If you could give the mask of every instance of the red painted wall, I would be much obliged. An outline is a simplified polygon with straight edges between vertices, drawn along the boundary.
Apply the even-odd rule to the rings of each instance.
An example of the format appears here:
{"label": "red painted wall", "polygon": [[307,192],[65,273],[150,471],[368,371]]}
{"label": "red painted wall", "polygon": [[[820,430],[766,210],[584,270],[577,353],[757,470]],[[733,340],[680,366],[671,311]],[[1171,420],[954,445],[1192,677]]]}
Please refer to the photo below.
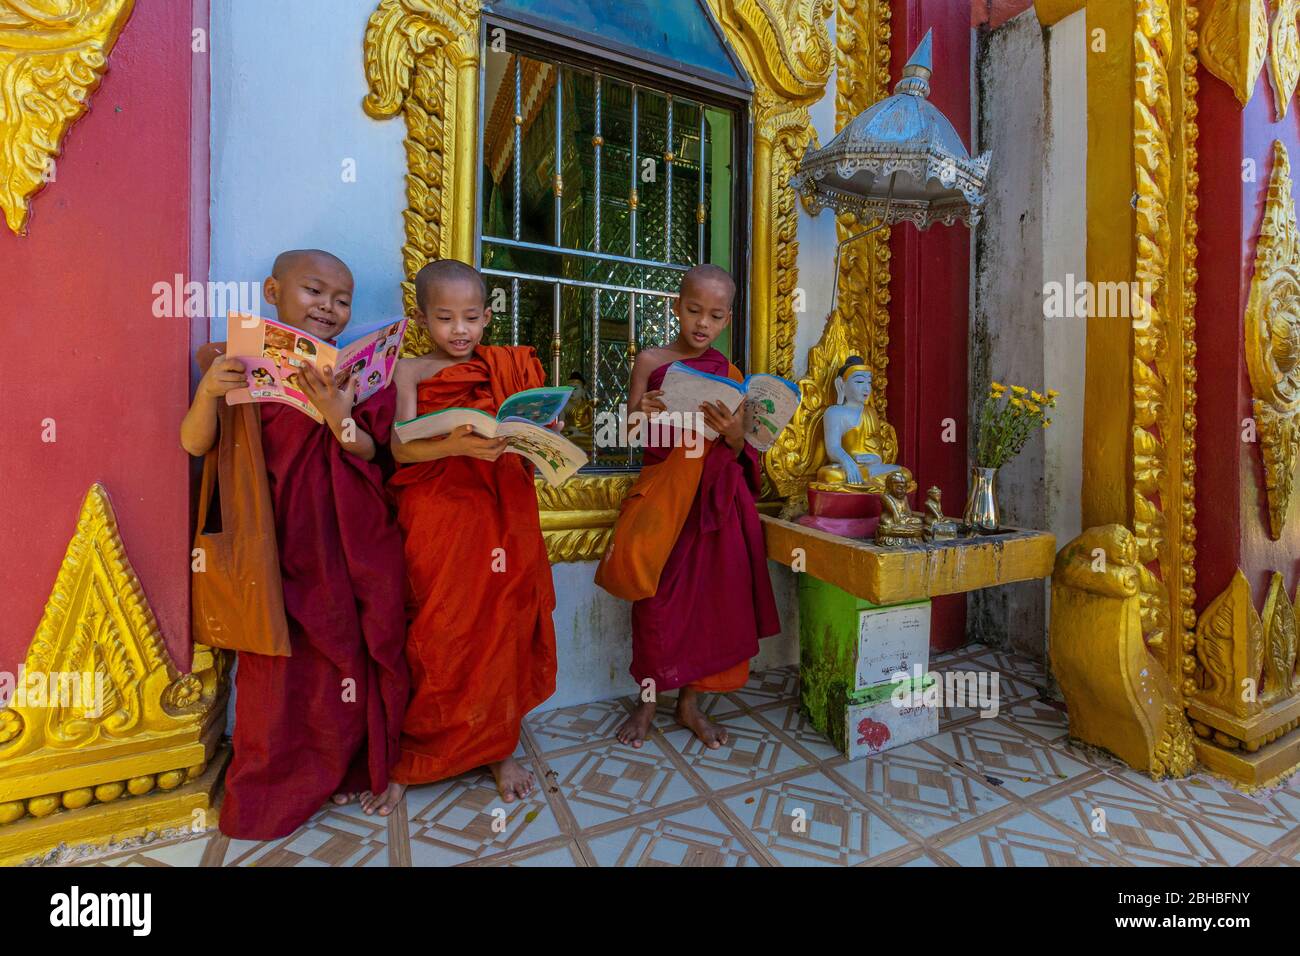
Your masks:
{"label": "red painted wall", "polygon": [[[1274,542],[1268,535],[1269,519],[1260,446],[1242,441],[1243,421],[1252,415],[1252,396],[1244,350],[1244,317],[1254,270],[1256,239],[1262,220],[1272,168],[1272,142],[1281,139],[1290,157],[1293,182],[1300,181],[1300,110],[1293,101],[1285,119],[1276,120],[1273,94],[1265,69],[1247,106],[1243,110],[1228,86],[1201,68],[1197,76],[1200,84],[1200,181],[1197,334],[1198,357],[1197,506],[1197,612],[1225,589],[1238,566],[1250,581],[1257,608],[1261,607],[1272,571],[1282,571],[1289,594],[1294,592],[1300,568],[1300,495],[1294,496],[1282,538]],[[1243,174],[1243,162],[1254,160],[1254,182]]]}
{"label": "red painted wall", "polygon": [[[66,136],[54,180],[34,200],[26,237],[0,227],[0,285],[5,291],[0,316],[8,374],[0,380],[0,535],[0,670],[16,670],[36,630],[89,486],[100,481],[111,496],[126,548],[173,656],[183,668],[189,664],[189,460],[178,444],[178,426],[189,399],[191,327],[185,318],[154,318],[152,285],[176,274],[206,280],[207,55],[190,53],[192,23],[206,27],[206,1],[140,0],[112,52],[103,82],[91,99],[91,110]],[[42,419],[55,420],[56,442],[42,442]],[[196,168],[190,154],[203,154]]]}
{"label": "red painted wall", "polygon": [[[892,229],[891,320],[887,395],[888,416],[900,435],[900,461],[912,471],[921,489],[939,485],[948,513],[959,512],[966,500],[967,480],[969,270],[971,233],[965,225],[935,226],[923,233],[908,225]],[[971,142],[971,7],[967,0],[894,0],[891,74],[895,83],[910,54],[929,29],[933,29],[933,72],[930,100],[950,120],[969,149]],[[966,595],[954,595],[933,601],[931,645],[936,651],[960,646],[965,640]],[[942,442],[943,420],[951,418],[957,422],[957,442]]]}

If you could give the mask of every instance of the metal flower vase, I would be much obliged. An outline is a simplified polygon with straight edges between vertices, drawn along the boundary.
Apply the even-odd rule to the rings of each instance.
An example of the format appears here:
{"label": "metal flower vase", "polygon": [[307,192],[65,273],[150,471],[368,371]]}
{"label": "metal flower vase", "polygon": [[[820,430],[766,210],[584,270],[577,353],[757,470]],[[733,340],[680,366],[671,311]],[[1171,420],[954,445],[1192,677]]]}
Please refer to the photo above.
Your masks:
{"label": "metal flower vase", "polygon": [[996,488],[997,468],[972,467],[969,494],[964,514],[964,523],[972,533],[991,533],[999,530],[999,511]]}

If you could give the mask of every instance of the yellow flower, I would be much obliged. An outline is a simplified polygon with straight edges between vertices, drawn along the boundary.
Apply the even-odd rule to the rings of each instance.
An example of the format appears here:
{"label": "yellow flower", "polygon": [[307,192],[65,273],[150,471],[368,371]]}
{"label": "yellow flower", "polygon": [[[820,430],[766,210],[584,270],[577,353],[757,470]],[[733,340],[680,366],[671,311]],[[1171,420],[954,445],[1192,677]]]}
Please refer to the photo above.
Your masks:
{"label": "yellow flower", "polygon": [[1047,391],[1047,397],[1050,399],[1054,399],[1060,395],[1059,391],[1049,388]]}
{"label": "yellow flower", "polygon": [[1017,398],[1012,398],[1010,401],[1010,405],[1018,409],[1023,407],[1024,403],[1021,399]]}
{"label": "yellow flower", "polygon": [[1011,390],[1015,395],[1020,396],[1025,395],[1028,391],[1027,387],[1016,385],[1012,385]]}
{"label": "yellow flower", "polygon": [[1024,404],[1029,411],[1035,414],[1041,414],[1041,407],[1037,404],[1031,401],[1025,401]]}
{"label": "yellow flower", "polygon": [[1003,385],[997,382],[993,382],[990,387],[990,393],[995,398],[999,398],[1006,392],[1006,386]]}
{"label": "yellow flower", "polygon": [[1044,419],[1043,426],[1045,429],[1050,427],[1052,423],[1052,419]]}
{"label": "yellow flower", "polygon": [[1047,401],[1047,398],[1036,391],[1031,390],[1030,395],[1034,402],[1043,403]]}

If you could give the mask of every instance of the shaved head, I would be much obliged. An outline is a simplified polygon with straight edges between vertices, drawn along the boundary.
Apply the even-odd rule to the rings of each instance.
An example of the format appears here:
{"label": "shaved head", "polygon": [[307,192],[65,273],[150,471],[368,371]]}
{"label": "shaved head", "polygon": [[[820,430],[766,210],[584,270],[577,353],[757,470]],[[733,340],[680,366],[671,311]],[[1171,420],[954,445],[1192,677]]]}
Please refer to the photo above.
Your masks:
{"label": "shaved head", "polygon": [[325,262],[331,263],[351,276],[351,271],[343,261],[335,255],[326,251],[317,249],[286,250],[277,256],[274,262],[272,270],[272,276],[278,279],[283,279],[287,271],[301,264]]}
{"label": "shaved head", "polygon": [[693,267],[685,273],[681,281],[681,292],[684,296],[689,288],[698,288],[699,284],[710,283],[716,283],[726,288],[728,300],[734,299],[736,288],[735,281],[727,271],[718,266],[710,264],[701,264]]}
{"label": "shaved head", "polygon": [[486,283],[482,275],[470,265],[455,259],[439,259],[426,264],[417,274],[415,278],[417,305],[421,312],[425,311],[432,294],[439,286],[461,282],[474,285],[481,290],[483,303],[487,298]]}

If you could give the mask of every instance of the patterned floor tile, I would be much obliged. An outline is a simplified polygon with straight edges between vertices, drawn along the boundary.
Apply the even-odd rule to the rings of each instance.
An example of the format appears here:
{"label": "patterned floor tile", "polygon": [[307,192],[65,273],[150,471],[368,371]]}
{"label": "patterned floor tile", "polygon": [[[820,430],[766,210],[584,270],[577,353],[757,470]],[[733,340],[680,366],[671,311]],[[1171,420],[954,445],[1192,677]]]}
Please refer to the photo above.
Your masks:
{"label": "patterned floor tile", "polygon": [[1235,865],[1255,853],[1255,849],[1242,841],[1212,828],[1189,813],[1159,801],[1148,792],[1109,776],[1100,776],[1082,786],[1079,790],[1052,800],[1040,806],[1041,811],[1108,849],[1116,856],[1135,865]]}
{"label": "patterned floor tile", "polygon": [[587,865],[576,843],[570,840],[568,843],[518,855],[511,855],[505,862],[496,862],[490,857],[484,865],[516,867],[586,867]]}
{"label": "patterned floor tile", "polygon": [[718,815],[707,806],[701,806],[588,839],[588,844],[597,864],[601,866],[682,866],[715,867],[754,866],[759,864],[743,841],[730,831]]}
{"label": "patterned floor tile", "polygon": [[194,838],[189,838],[153,845],[147,845],[128,851],[75,862],[70,865],[108,867],[139,866],[195,867],[201,863],[204,853],[216,834],[212,833]]}
{"label": "patterned floor tile", "polygon": [[560,791],[578,826],[585,829],[636,814],[654,811],[699,796],[660,747],[660,738],[650,738],[640,750],[615,743],[597,746],[584,751],[552,758],[548,762],[556,775],[551,781]]}
{"label": "patterned floor tile", "polygon": [[961,866],[1041,867],[1114,865],[1112,861],[1093,847],[1084,839],[1073,838],[1031,812],[1025,811],[943,845],[943,852]]}
{"label": "patterned floor tile", "polygon": [[960,772],[933,752],[925,750],[917,743],[837,767],[830,773],[864,792],[866,796],[885,810],[889,816],[923,837],[930,837],[1007,805],[1009,801],[993,789]]}
{"label": "patterned floor tile", "polygon": [[819,760],[835,759],[841,756],[839,749],[823,734],[815,729],[807,717],[802,714],[797,703],[791,703],[781,707],[767,709],[756,715],[756,719],[765,724],[772,724]]}
{"label": "patterned floor tile", "polygon": [[748,706],[756,708],[786,700],[797,699],[799,695],[799,681],[797,664],[784,667],[752,672],[745,687],[731,694]]}
{"label": "patterned floor tile", "polygon": [[819,771],[789,780],[770,784],[726,798],[724,804],[780,864],[785,866],[834,865],[855,865],[906,846],[909,840],[879,816],[865,807],[835,782]]}
{"label": "patterned floor tile", "polygon": [[539,752],[545,753],[613,738],[617,728],[628,718],[628,711],[618,699],[549,711],[527,718],[527,728]]}
{"label": "patterned floor tile", "polygon": [[1300,834],[1300,792],[1282,789],[1256,794],[1245,794],[1226,781],[1206,775],[1198,775],[1184,779],[1153,781],[1148,777],[1125,768],[1115,774],[1121,778],[1180,806],[1194,808],[1197,814],[1265,847],[1281,846]]}
{"label": "patterned floor tile", "polygon": [[717,749],[706,748],[690,730],[681,729],[665,735],[665,743],[675,748],[712,790],[719,790],[810,765],[807,759],[749,715],[738,715],[722,721],[729,734],[728,742]]}
{"label": "patterned floor tile", "polygon": [[342,807],[329,807],[321,811],[291,836],[278,841],[262,842],[231,840],[222,863],[227,866],[384,866],[388,864],[387,819],[366,816],[357,803]]}
{"label": "patterned floor tile", "polygon": [[544,783],[527,799],[508,803],[502,800],[490,772],[476,771],[444,782],[410,789],[407,794],[408,828],[412,864],[416,866],[443,866],[481,859],[556,837],[561,831],[544,792]]}
{"label": "patterned floor tile", "polygon": [[1096,771],[1090,765],[1074,759],[1040,739],[1000,720],[981,720],[943,732],[925,741],[926,746],[937,750],[983,777],[991,786],[1002,787],[1021,797],[1028,797],[1073,778]]}
{"label": "patterned floor tile", "polygon": [[1000,715],[1002,720],[1051,743],[1064,743],[1068,737],[1068,715],[1063,707],[1051,702],[1032,698],[1017,702],[1006,708],[1001,708]]}
{"label": "patterned floor tile", "polygon": [[[944,724],[976,718],[992,719],[1017,703],[1029,699],[1036,699],[1042,694],[1038,687],[1019,678],[1009,672],[988,667],[987,662],[977,662],[968,660],[944,669],[934,669],[943,682],[942,705],[940,709],[940,723]],[[996,698],[992,692],[991,674],[998,677]],[[973,687],[970,682],[969,674],[974,674],[976,683]],[[959,678],[946,676],[950,674],[964,675]]]}
{"label": "patterned floor tile", "polygon": [[1023,682],[1041,687],[1047,684],[1047,674],[1044,662],[1019,654],[988,648],[969,654],[966,666],[970,668],[980,668],[1005,673]]}

